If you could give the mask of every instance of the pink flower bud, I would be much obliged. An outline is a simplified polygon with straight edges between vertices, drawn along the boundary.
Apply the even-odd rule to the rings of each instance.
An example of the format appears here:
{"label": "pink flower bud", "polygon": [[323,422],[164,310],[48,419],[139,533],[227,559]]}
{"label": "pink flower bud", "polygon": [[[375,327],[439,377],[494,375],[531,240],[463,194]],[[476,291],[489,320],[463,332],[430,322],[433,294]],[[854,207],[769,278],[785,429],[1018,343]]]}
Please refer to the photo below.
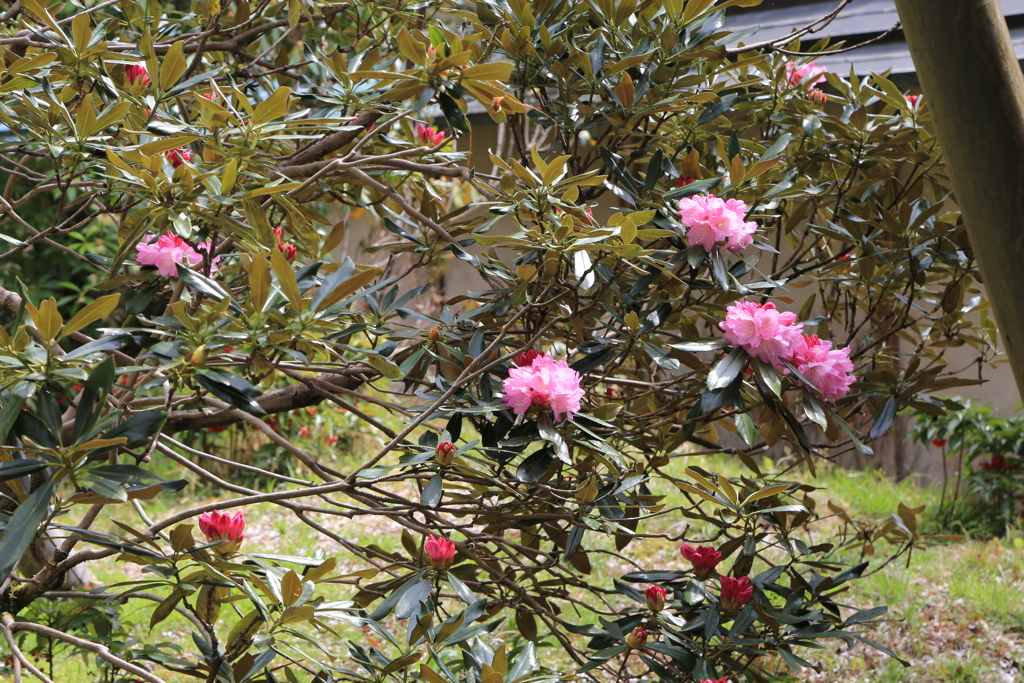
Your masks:
{"label": "pink flower bud", "polygon": [[165,156],[168,162],[176,169],[188,162],[191,161],[192,156],[190,151],[184,148],[177,148],[165,152]]}
{"label": "pink flower bud", "polygon": [[695,548],[685,543],[680,550],[682,557],[690,562],[693,566],[694,572],[697,577],[704,579],[708,578],[713,575],[718,564],[722,558],[722,553],[709,546],[700,546]]}
{"label": "pink flower bud", "polygon": [[906,95],[905,98],[911,108],[916,108],[917,104],[921,97],[920,95]]}
{"label": "pink flower bud", "polygon": [[435,449],[435,454],[434,456],[437,463],[443,466],[449,465],[453,462],[455,454],[457,450],[457,446],[451,442],[445,441],[438,444]]}
{"label": "pink flower bud", "polygon": [[720,579],[721,585],[720,606],[722,611],[726,613],[734,613],[739,611],[743,606],[751,601],[753,597],[753,587],[750,583],[748,577],[733,578],[722,576]]}
{"label": "pink flower bud", "polygon": [[202,514],[199,519],[199,526],[209,542],[224,541],[215,547],[218,553],[225,554],[237,551],[244,539],[244,532],[245,524],[244,513],[240,511],[233,515],[226,514],[219,511],[213,511]]}
{"label": "pink flower bud", "polygon": [[431,147],[435,147],[443,143],[445,136],[444,132],[438,131],[433,128],[421,123],[417,125],[416,134],[417,142],[422,145]]}
{"label": "pink flower bud", "polygon": [[648,631],[642,627],[636,627],[631,633],[626,636],[626,644],[632,649],[638,650],[643,648],[648,639]]}
{"label": "pink flower bud", "polygon": [[285,257],[287,261],[292,261],[296,258],[297,252],[297,246],[287,243],[282,242],[277,244],[277,247]]}
{"label": "pink flower bud", "polygon": [[445,571],[452,566],[455,550],[455,543],[442,537],[436,537],[431,534],[425,544],[425,551],[429,559],[431,566],[438,570]]}
{"label": "pink flower bud", "polygon": [[538,358],[541,354],[535,350],[531,349],[516,356],[514,360],[517,367],[530,367],[536,358]]}
{"label": "pink flower bud", "polygon": [[653,585],[646,588],[645,593],[646,604],[649,609],[654,612],[659,612],[664,609],[667,590],[660,586]]}
{"label": "pink flower bud", "polygon": [[151,83],[151,79],[145,66],[141,64],[131,64],[124,67],[124,73],[125,81],[133,86],[146,87]]}
{"label": "pink flower bud", "polygon": [[808,97],[813,103],[819,107],[823,107],[827,101],[827,95],[823,91],[813,88],[808,91]]}

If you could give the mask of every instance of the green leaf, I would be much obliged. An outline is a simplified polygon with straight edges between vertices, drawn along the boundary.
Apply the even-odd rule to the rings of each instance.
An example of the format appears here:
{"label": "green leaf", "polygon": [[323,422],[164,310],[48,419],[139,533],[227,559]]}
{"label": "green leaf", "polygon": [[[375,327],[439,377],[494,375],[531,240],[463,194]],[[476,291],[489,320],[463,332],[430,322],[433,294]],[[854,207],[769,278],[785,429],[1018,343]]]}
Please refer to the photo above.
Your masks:
{"label": "green leaf", "polygon": [[0,577],[6,578],[31,545],[35,538],[38,527],[46,518],[51,498],[58,483],[53,479],[48,479],[44,484],[31,493],[16,510],[4,530],[4,534],[0,540]]}
{"label": "green leaf", "polygon": [[8,462],[0,463],[0,482],[6,481],[44,470],[51,465],[50,463],[34,460],[21,459]]}
{"label": "green leaf", "polygon": [[734,422],[740,436],[749,447],[753,447],[757,436],[757,431],[752,419],[748,413],[739,413],[734,416]]}
{"label": "green leaf", "polygon": [[116,369],[113,357],[109,355],[94,369],[85,383],[79,399],[73,431],[73,440],[77,441],[92,430],[100,414],[103,403],[111,388],[116,377]]}
{"label": "green leaf", "polygon": [[0,411],[0,444],[6,443],[8,434],[12,426],[22,411],[25,404],[25,399],[18,397],[12,397],[4,406],[2,411]]}
{"label": "green leaf", "polygon": [[545,474],[554,458],[553,450],[549,447],[545,447],[529,456],[517,467],[516,474],[516,479],[524,483],[533,483],[537,481]]}
{"label": "green leaf", "polygon": [[447,579],[456,593],[467,605],[471,605],[476,602],[477,602],[478,598],[466,584],[453,574],[449,572],[447,575]]}
{"label": "green leaf", "polygon": [[877,416],[868,434],[869,439],[873,440],[882,436],[892,425],[896,416],[897,408],[897,401],[895,397],[890,397],[886,401]]}
{"label": "green leaf", "polygon": [[[130,445],[154,435],[166,419],[167,415],[163,410],[149,410],[133,414],[119,425],[103,434],[102,439],[115,439],[123,437],[127,440],[124,445]],[[120,447],[115,445],[96,449],[90,452],[90,458]]]}
{"label": "green leaf", "polygon": [[203,368],[196,371],[195,379],[202,387],[218,398],[253,415],[261,416],[266,414],[265,410],[253,399],[262,395],[260,390],[242,378],[232,373],[211,368]]}
{"label": "green leaf", "polygon": [[514,683],[528,676],[536,670],[538,666],[535,644],[529,640],[514,661],[505,677],[505,680]]}
{"label": "green leaf", "polygon": [[727,387],[742,373],[747,363],[747,354],[740,348],[736,348],[714,366],[708,374],[707,383],[708,390],[713,391]]}
{"label": "green leaf", "polygon": [[443,492],[443,474],[437,473],[424,489],[421,495],[421,504],[430,508],[436,508],[440,502]]}

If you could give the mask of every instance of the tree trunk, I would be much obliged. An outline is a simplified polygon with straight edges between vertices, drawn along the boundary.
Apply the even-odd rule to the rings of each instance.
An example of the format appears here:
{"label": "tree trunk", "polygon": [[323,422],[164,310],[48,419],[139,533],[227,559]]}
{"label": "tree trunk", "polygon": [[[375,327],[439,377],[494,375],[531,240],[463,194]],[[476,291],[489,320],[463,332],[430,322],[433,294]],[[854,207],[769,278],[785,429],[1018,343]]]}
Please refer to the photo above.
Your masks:
{"label": "tree trunk", "polygon": [[1000,330],[1018,389],[1024,395],[1024,261],[1024,80],[998,0],[895,0],[928,108],[934,117],[937,133],[978,264]]}

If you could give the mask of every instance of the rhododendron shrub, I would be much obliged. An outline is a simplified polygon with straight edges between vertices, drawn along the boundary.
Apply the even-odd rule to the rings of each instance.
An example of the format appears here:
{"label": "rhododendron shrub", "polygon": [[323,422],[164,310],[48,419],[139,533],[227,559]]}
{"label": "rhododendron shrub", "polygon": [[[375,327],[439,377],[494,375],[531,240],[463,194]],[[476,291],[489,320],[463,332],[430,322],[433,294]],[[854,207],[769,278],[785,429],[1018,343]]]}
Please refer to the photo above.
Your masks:
{"label": "rhododendron shrub", "polygon": [[[864,460],[904,406],[940,413],[953,405],[928,394],[969,382],[947,358],[961,345],[983,363],[993,360],[996,331],[981,304],[973,257],[927,122],[928,101],[911,102],[885,77],[846,78],[788,58],[809,48],[785,39],[751,49],[722,30],[721,12],[742,2],[451,3],[100,3],[90,7],[25,0],[6,9],[0,172],[5,174],[0,263],[0,631],[13,656],[0,675],[68,680],[21,657],[37,636],[88,656],[89,680],[446,682],[552,680],[584,673],[602,680],[745,680],[811,665],[819,642],[864,640],[885,609],[858,610],[857,579],[927,542],[906,505],[877,522],[831,505],[809,477],[815,467],[857,452]],[[49,609],[103,610],[134,620],[123,639],[109,629],[50,626]],[[90,277],[73,295],[47,298],[17,274],[48,262],[58,284],[68,262]],[[98,577],[115,577],[97,592],[73,593]],[[252,456],[266,446],[279,455],[272,466]],[[712,455],[730,458],[729,474],[714,471]]]}

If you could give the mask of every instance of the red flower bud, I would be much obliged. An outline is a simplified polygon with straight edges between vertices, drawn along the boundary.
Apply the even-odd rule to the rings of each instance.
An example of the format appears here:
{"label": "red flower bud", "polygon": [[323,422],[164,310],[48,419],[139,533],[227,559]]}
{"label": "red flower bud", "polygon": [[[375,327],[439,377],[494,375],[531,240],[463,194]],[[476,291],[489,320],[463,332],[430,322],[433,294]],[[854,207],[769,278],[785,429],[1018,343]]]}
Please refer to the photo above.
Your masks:
{"label": "red flower bud", "polygon": [[428,557],[431,566],[438,570],[445,571],[452,566],[455,550],[455,543],[442,537],[436,537],[431,534],[425,544],[424,549]]}
{"label": "red flower bud", "polygon": [[518,355],[513,359],[517,367],[528,367],[532,365],[534,360],[540,356],[541,354],[535,350],[531,349],[526,352]]}
{"label": "red flower bud", "polygon": [[297,247],[292,244],[282,242],[277,244],[277,247],[285,257],[287,261],[293,261],[297,254]]}
{"label": "red flower bud", "polygon": [[189,150],[182,148],[178,148],[166,151],[165,156],[168,162],[176,169],[190,161],[192,156]]}
{"label": "red flower bud", "polygon": [[734,613],[739,611],[743,606],[751,601],[753,597],[753,587],[750,583],[748,577],[733,578],[722,576],[720,579],[721,585],[720,606],[723,612],[728,613]]}
{"label": "red flower bud", "polygon": [[685,543],[680,550],[682,557],[690,562],[693,566],[695,575],[700,578],[706,579],[713,575],[718,564],[722,558],[722,554],[710,546],[700,546],[695,548]]}
{"label": "red flower bud", "polygon": [[667,593],[666,589],[660,586],[653,585],[646,588],[645,593],[646,604],[649,609],[654,612],[661,612],[664,608],[666,595]]}
{"label": "red flower bud", "polygon": [[199,527],[210,542],[219,541],[225,541],[214,547],[220,553],[228,553],[237,551],[244,539],[245,518],[242,510],[233,515],[226,514],[219,511],[213,511],[202,514],[199,519]]}
{"label": "red flower bud", "polygon": [[932,440],[932,445],[937,448],[941,448],[945,447],[949,440],[937,438]]}
{"label": "red flower bud", "polygon": [[440,442],[436,447],[434,456],[439,465],[445,466],[449,465],[453,462],[455,454],[457,450],[457,446],[450,441]]}
{"label": "red flower bud", "polygon": [[648,631],[642,627],[636,627],[631,633],[626,636],[626,643],[630,648],[638,650],[643,648],[648,639]]}
{"label": "red flower bud", "polygon": [[689,177],[683,177],[681,176],[676,179],[676,187],[682,187],[695,182],[695,178]]}
{"label": "red flower bud", "polygon": [[141,64],[131,64],[124,67],[124,76],[127,83],[142,87],[146,87],[151,83],[151,79],[145,66]]}
{"label": "red flower bud", "polygon": [[920,99],[921,95],[906,95],[905,98],[911,108],[916,108],[917,104]]}

